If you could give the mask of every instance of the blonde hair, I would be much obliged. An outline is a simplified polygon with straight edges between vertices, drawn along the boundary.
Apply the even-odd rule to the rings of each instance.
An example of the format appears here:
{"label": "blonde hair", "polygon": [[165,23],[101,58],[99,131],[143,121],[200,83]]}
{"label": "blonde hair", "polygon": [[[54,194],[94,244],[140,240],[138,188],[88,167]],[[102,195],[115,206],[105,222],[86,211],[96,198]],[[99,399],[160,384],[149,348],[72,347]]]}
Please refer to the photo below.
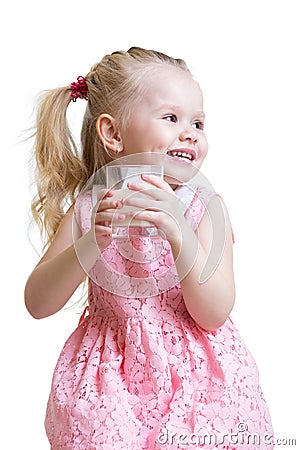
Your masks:
{"label": "blonde hair", "polygon": [[96,129],[96,122],[99,116],[104,113],[112,115],[116,120],[121,128],[126,126],[130,117],[130,113],[143,91],[143,81],[147,75],[153,73],[153,69],[158,65],[165,64],[190,72],[183,60],[170,57],[160,52],[133,47],[126,52],[118,51],[104,57],[99,63],[94,65],[85,77],[88,90],[88,100],[81,131],[81,153],[77,149],[67,123],[67,109],[72,99],[72,90],[71,85],[48,91],[41,96],[38,104],[35,140],[36,175],[37,195],[33,200],[31,210],[34,219],[45,234],[47,239],[46,246],[51,243],[65,212],[65,205],[73,204],[77,195],[90,177],[100,168],[112,160],[108,153],[104,149]]}

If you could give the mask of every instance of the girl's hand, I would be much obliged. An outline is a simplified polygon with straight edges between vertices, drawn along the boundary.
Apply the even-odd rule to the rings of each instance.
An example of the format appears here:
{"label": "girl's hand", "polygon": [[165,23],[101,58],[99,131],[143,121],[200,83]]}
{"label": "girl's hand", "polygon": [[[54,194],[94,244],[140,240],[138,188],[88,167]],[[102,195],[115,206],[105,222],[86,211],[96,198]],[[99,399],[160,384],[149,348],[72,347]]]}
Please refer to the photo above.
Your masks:
{"label": "girl's hand", "polygon": [[114,200],[113,195],[113,191],[109,189],[102,189],[98,191],[97,196],[98,201],[93,209],[92,216],[92,225],[91,229],[94,229],[96,239],[98,246],[101,251],[105,249],[111,242],[111,236],[112,232],[111,225],[113,219],[121,220],[125,219],[125,215],[117,212],[116,209],[122,208],[123,204],[121,200]]}
{"label": "girl's hand", "polygon": [[141,176],[142,182],[128,182],[127,186],[130,190],[142,193],[144,195],[132,195],[128,197],[123,201],[124,205],[133,206],[140,208],[142,212],[133,212],[132,215],[138,220],[144,220],[150,222],[158,229],[161,236],[172,244],[181,242],[181,227],[183,223],[186,223],[182,206],[171,187],[167,182],[155,175],[143,174]]}

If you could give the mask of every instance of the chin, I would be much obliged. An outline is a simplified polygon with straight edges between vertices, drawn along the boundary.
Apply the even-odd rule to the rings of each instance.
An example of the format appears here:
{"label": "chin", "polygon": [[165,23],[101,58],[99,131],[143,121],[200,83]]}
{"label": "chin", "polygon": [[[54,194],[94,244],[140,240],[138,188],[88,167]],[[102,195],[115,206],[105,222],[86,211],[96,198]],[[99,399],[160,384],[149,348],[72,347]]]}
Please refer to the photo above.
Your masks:
{"label": "chin", "polygon": [[202,161],[197,161],[197,165],[194,163],[182,161],[175,160],[175,158],[169,158],[165,160],[163,165],[164,169],[164,179],[168,184],[177,186],[179,185],[188,183],[191,180],[199,173],[201,165],[202,165]]}

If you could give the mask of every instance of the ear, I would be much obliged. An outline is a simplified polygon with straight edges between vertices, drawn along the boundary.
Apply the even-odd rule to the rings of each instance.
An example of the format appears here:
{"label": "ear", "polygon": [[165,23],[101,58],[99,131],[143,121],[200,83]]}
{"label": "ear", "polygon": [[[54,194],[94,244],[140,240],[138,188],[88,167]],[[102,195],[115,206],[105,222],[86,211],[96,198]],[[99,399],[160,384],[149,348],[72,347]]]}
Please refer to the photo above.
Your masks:
{"label": "ear", "polygon": [[116,121],[111,115],[107,114],[101,114],[98,118],[96,122],[96,129],[101,140],[103,144],[107,149],[112,151],[117,154],[122,150],[122,144],[121,139],[119,133],[119,129],[117,125]]}

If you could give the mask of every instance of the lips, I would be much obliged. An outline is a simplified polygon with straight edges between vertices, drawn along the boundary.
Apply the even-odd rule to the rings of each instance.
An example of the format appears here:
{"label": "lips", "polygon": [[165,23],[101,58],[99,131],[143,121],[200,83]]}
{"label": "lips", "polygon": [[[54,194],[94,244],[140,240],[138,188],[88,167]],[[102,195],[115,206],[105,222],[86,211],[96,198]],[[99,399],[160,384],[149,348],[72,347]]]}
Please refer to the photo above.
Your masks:
{"label": "lips", "polygon": [[183,161],[190,162],[194,161],[196,158],[196,154],[195,150],[186,148],[175,148],[177,149],[172,149],[167,152],[168,157],[169,156]]}

